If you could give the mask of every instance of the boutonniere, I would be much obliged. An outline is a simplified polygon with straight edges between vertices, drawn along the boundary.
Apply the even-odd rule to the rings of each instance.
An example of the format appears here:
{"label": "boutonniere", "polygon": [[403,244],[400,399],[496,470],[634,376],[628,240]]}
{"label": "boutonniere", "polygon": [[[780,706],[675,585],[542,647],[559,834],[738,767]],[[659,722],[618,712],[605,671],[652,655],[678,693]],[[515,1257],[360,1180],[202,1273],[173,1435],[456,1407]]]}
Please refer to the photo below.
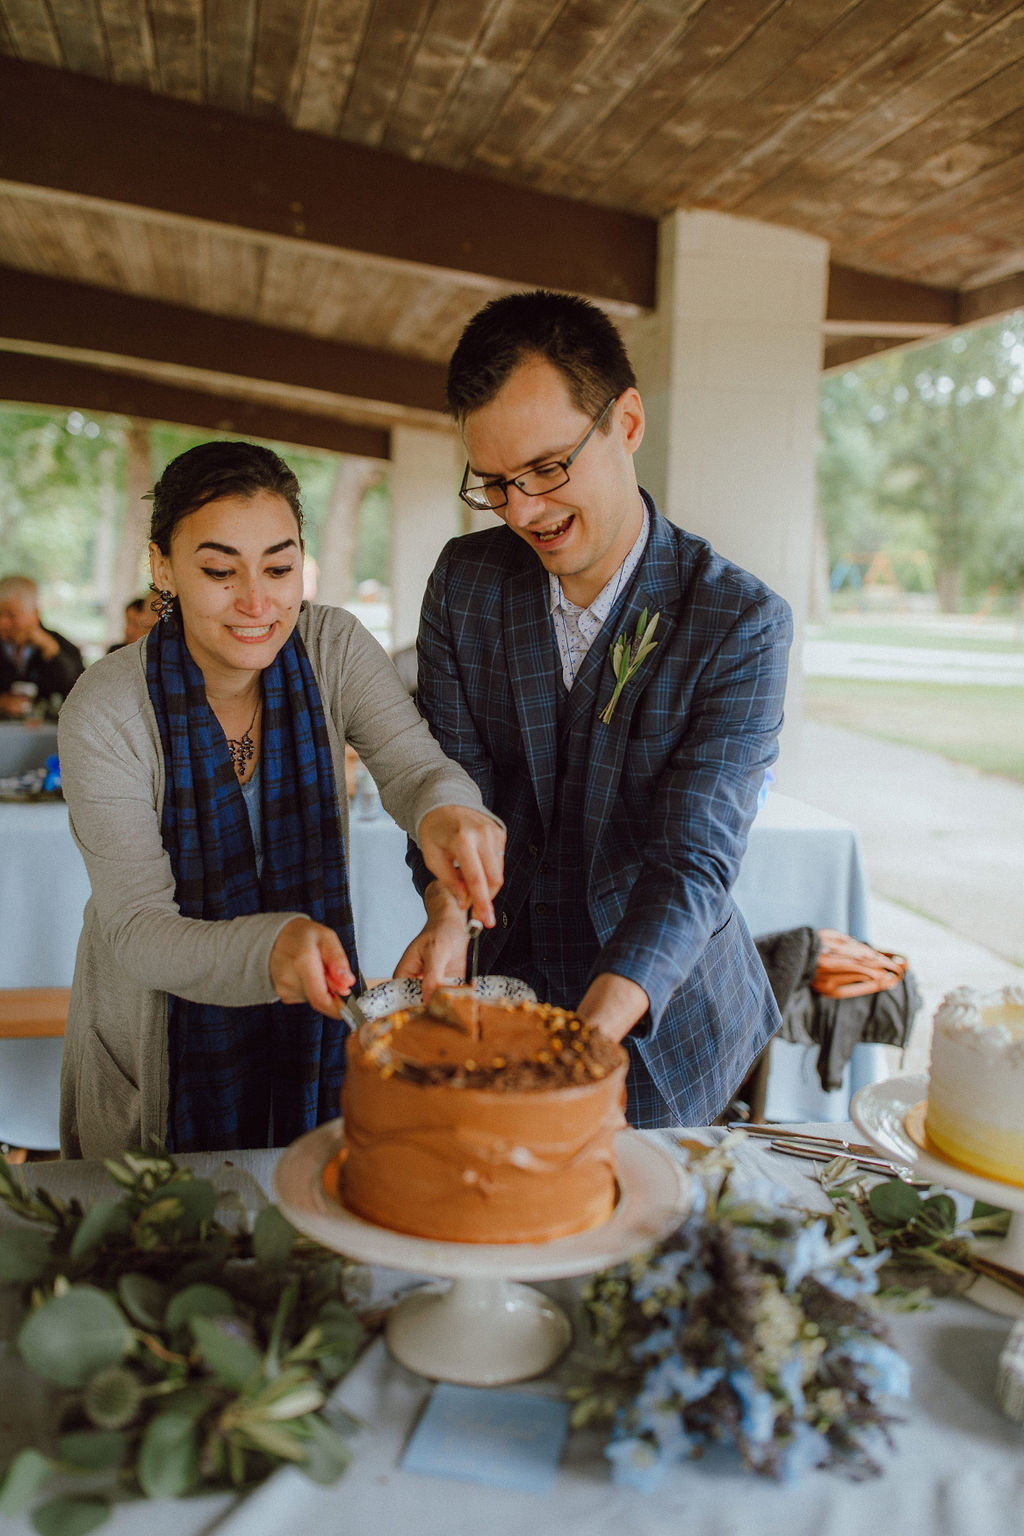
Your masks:
{"label": "boutonniere", "polygon": [[611,659],[616,681],[612,695],[599,716],[602,723],[609,724],[622,691],[657,643],[653,638],[660,616],[656,611],[649,619],[646,607],[639,616],[634,637],[631,641],[624,632],[610,647]]}

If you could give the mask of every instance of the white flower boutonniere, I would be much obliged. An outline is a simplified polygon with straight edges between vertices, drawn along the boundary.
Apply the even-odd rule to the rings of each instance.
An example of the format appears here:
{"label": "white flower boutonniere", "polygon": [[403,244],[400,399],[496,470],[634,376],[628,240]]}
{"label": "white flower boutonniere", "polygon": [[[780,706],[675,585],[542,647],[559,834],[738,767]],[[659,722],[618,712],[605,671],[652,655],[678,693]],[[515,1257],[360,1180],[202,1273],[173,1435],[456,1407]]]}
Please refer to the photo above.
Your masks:
{"label": "white flower boutonniere", "polygon": [[599,716],[603,723],[609,724],[622,691],[657,643],[653,638],[660,616],[656,611],[649,619],[646,607],[639,616],[634,637],[631,641],[624,632],[610,647],[612,664],[616,677],[616,683],[612,695]]}

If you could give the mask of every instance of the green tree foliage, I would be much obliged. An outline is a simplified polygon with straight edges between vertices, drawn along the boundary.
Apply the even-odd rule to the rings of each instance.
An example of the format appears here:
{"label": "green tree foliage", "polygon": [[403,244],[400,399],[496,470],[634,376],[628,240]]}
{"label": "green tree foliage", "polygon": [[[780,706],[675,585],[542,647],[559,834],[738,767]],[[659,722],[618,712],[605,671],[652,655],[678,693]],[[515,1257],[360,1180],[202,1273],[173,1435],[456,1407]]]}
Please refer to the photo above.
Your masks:
{"label": "green tree foliage", "polygon": [[943,608],[949,611],[997,584],[1006,594],[1021,589],[1024,579],[1012,552],[1020,547],[1024,519],[1024,313],[997,323],[958,333],[926,347],[892,352],[825,379],[821,395],[820,499],[833,569],[851,553],[863,556],[885,550],[906,584],[910,552],[923,549],[930,559]]}
{"label": "green tree foliage", "polygon": [[[104,642],[104,606],[126,504],[126,418],[78,411],[46,411],[0,405],[0,575],[16,572],[33,576],[41,585],[43,619],[80,643],[100,648]],[[338,455],[273,443],[274,447],[294,470],[302,486],[307,553],[318,560],[321,533],[338,464]],[[385,484],[368,493],[360,514],[354,573],[355,582],[371,578],[388,586],[390,504]],[[150,485],[170,460],[190,447],[221,434],[156,423],[151,430],[152,459]]]}

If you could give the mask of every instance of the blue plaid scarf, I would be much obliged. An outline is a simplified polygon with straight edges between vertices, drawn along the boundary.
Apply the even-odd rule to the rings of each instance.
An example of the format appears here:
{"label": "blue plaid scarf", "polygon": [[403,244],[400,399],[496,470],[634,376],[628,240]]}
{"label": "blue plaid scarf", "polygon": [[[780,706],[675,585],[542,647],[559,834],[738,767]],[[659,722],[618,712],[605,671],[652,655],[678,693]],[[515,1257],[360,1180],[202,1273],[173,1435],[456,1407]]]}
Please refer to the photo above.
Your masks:
{"label": "blue plaid scarf", "polygon": [[[207,702],[203,680],[175,618],[157,625],[147,639],[147,681],[161,736],[167,778],[160,831],[176,878],[176,899],[182,916],[218,921],[260,912],[298,911],[336,930],[356,975],[358,967],[334,773],[320,694],[301,637],[295,632],[262,677],[263,719],[260,766],[264,869],[258,878],[248,814],[221,728]],[[197,1003],[168,994],[169,1097],[167,1144],[175,1152],[283,1145],[337,1113],[344,1065],[344,1026],[304,1005],[223,1006]]]}

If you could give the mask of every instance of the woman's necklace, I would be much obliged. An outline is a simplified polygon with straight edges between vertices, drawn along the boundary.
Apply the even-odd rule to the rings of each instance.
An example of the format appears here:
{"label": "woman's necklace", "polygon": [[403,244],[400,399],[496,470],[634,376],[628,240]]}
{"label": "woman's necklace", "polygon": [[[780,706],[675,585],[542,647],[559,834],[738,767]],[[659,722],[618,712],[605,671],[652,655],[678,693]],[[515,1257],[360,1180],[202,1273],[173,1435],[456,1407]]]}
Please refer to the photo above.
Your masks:
{"label": "woman's necklace", "polygon": [[255,745],[251,735],[260,706],[261,696],[257,700],[252,719],[246,731],[240,739],[226,738],[227,745],[233,768],[239,778],[244,778],[247,766],[255,754]]}

